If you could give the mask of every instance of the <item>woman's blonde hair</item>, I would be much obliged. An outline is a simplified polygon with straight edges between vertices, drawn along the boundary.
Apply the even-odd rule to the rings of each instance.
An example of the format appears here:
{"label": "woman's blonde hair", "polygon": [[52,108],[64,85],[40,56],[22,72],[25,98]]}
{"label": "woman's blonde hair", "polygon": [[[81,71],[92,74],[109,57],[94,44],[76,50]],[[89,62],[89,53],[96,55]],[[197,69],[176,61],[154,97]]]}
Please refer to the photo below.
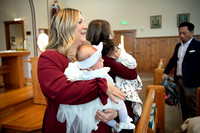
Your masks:
{"label": "woman's blonde hair", "polygon": [[49,42],[46,48],[47,50],[52,49],[56,49],[61,53],[66,56],[71,60],[74,61],[74,56],[69,55],[69,50],[72,46],[75,39],[75,35],[74,31],[75,27],[79,20],[79,17],[80,11],[76,10],[77,9],[65,8],[56,13],[53,17],[51,21],[51,23],[49,31]]}

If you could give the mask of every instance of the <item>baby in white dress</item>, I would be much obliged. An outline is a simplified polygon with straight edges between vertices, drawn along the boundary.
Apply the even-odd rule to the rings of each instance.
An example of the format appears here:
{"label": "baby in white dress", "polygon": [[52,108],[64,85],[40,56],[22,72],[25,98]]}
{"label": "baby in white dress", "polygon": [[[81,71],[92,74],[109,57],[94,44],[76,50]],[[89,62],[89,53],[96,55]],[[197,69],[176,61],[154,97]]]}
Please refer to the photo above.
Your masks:
{"label": "baby in white dress", "polygon": [[[115,97],[116,98],[118,103],[117,104],[113,102],[110,98],[108,98],[106,106],[102,104],[100,98],[98,98],[88,103],[77,105],[60,104],[57,116],[58,121],[62,122],[66,121],[67,127],[67,133],[71,130],[84,132],[85,133],[89,133],[93,131],[91,130],[97,130],[98,126],[97,125],[100,121],[95,119],[96,111],[98,110],[102,110],[102,111],[109,108],[113,109],[118,110],[120,123],[118,123],[114,120],[108,121],[107,124],[113,128],[116,132],[120,132],[123,129],[135,129],[135,125],[131,123],[132,119],[128,116],[126,107],[123,101]],[[78,61],[74,63],[69,63],[69,65],[64,72],[66,76],[71,82],[81,80],[89,80],[97,78],[106,78],[107,82],[110,82],[114,84],[113,80],[112,79],[108,74],[110,68],[106,67],[103,67],[103,60],[101,55],[102,47],[103,49],[103,45],[101,42],[98,46],[94,46],[86,44],[81,45],[78,49],[77,52],[77,56],[76,56]],[[82,60],[84,61],[79,61],[79,57],[83,58],[85,56],[79,54],[89,54],[90,56],[89,58]]]}

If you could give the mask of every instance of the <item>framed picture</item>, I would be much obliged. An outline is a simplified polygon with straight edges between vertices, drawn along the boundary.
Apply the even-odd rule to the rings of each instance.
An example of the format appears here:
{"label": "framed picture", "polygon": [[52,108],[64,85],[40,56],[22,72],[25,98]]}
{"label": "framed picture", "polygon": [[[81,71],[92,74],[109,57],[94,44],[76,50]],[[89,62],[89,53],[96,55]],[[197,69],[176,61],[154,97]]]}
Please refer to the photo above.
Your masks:
{"label": "framed picture", "polygon": [[150,16],[150,25],[151,29],[160,28],[161,28],[162,22],[162,16],[160,15],[156,15],[158,16]]}
{"label": "framed picture", "polygon": [[190,20],[190,14],[189,13],[186,13],[182,14],[177,14],[177,27],[183,22],[189,22]]}

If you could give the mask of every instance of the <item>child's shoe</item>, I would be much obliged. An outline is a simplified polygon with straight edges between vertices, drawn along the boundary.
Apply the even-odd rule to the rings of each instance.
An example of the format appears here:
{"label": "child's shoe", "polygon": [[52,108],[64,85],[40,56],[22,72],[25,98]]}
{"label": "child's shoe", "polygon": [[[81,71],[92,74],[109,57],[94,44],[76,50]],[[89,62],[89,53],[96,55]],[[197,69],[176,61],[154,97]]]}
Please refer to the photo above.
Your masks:
{"label": "child's shoe", "polygon": [[118,133],[123,129],[133,130],[132,129],[134,130],[135,129],[135,125],[133,123],[127,122],[121,122],[119,124],[117,123],[115,128],[114,126],[114,131],[116,131]]}
{"label": "child's shoe", "polygon": [[120,128],[118,122],[114,128],[114,132],[120,133],[119,132],[123,129]]}
{"label": "child's shoe", "polygon": [[134,124],[129,122],[130,123],[124,122],[120,122],[119,124],[119,128],[122,129],[135,129],[135,125]]}

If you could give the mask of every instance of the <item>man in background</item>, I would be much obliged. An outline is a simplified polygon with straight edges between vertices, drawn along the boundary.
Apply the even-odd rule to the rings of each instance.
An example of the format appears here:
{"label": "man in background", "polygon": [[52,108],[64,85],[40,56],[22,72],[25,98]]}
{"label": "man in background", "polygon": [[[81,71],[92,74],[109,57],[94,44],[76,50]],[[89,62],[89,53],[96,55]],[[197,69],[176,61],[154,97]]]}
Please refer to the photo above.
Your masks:
{"label": "man in background", "polygon": [[188,118],[197,116],[196,115],[196,91],[198,86],[199,88],[200,84],[200,42],[196,40],[193,38],[194,30],[194,26],[192,23],[188,22],[184,22],[179,25],[178,31],[179,29],[179,35],[181,42],[176,45],[174,53],[166,67],[162,77],[163,79],[167,77],[170,71],[175,67],[174,76],[174,80],[176,84],[176,90],[181,100],[182,119],[184,121]]}

